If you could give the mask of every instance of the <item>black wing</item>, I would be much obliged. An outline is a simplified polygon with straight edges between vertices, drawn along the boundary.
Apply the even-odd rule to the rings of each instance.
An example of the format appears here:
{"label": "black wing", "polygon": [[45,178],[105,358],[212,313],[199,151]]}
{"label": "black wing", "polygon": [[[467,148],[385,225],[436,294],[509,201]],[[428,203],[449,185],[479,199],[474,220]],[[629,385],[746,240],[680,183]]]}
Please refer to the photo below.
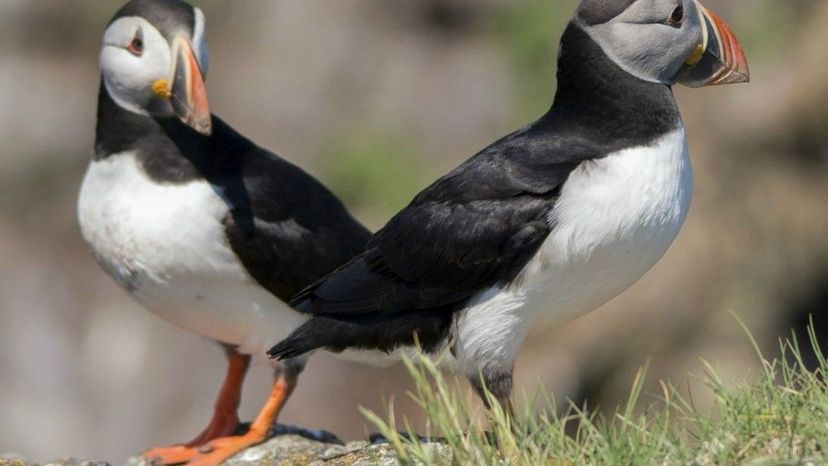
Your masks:
{"label": "black wing", "polygon": [[247,270],[258,283],[281,299],[287,302],[299,292],[362,252],[371,233],[350,215],[340,201],[326,188],[311,176],[292,164],[256,146],[240,136],[218,119],[214,118],[214,140],[213,161],[224,160],[234,168],[222,167],[206,177],[230,206],[230,212],[224,220],[225,230],[230,245]]}
{"label": "black wing", "polygon": [[497,200],[477,200],[460,203],[427,200],[410,206],[393,218],[369,243],[367,250],[359,257],[314,287],[297,297],[300,310],[314,314],[393,312],[434,308],[461,302],[482,288],[510,281],[535,252],[550,231],[546,216],[554,203],[554,192],[546,196],[525,194]]}
{"label": "black wing", "polygon": [[444,336],[453,311],[462,307],[471,296],[490,287],[507,284],[515,279],[549,234],[552,228],[549,217],[565,180],[580,163],[598,153],[593,146],[577,138],[566,138],[547,133],[542,125],[537,124],[499,140],[427,188],[374,235],[361,255],[297,296],[293,303],[298,310],[316,316],[273,349],[270,354],[280,358],[291,357],[321,346],[336,351],[351,347],[389,350],[412,341],[412,332],[416,332],[423,347],[433,346]]}
{"label": "black wing", "polygon": [[[560,186],[584,157],[555,158],[566,142],[559,138],[543,138],[542,129],[530,127],[498,141],[423,191],[370,240],[365,252],[335,273],[298,295],[294,301],[301,311],[313,314],[359,314],[379,312],[399,312],[443,307],[462,302],[480,290],[512,281],[535,253],[550,231],[549,215],[559,194]],[[570,139],[567,150],[572,154],[580,153]]]}

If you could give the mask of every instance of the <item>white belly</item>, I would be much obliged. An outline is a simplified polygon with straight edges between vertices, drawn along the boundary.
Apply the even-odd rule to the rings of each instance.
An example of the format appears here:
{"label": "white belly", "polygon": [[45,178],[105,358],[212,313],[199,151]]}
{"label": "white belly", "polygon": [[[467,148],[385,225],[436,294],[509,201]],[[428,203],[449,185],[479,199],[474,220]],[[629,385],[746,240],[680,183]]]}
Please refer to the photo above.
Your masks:
{"label": "white belly", "polygon": [[660,259],[678,234],[688,212],[693,189],[693,177],[683,128],[679,128],[648,147],[624,150],[596,161],[582,164],[570,176],[550,217],[553,230],[534,259],[528,264],[522,275],[519,288],[527,294],[527,305],[534,311],[554,319],[569,319],[589,311],[605,303],[635,283]]}
{"label": "white belly", "polygon": [[132,154],[122,153],[91,164],[83,181],[78,206],[79,219],[83,235],[104,268],[144,306],[173,324],[215,340],[240,346],[243,352],[259,353],[302,323],[304,318],[261,287],[251,278],[233,252],[226,239],[222,222],[229,208],[204,179],[183,184],[157,183],[148,178]]}
{"label": "white belly", "polygon": [[598,160],[582,164],[568,178],[549,220],[553,230],[538,252],[512,284],[504,289],[491,289],[479,294],[465,311],[458,314],[455,329],[459,359],[465,362],[468,370],[475,371],[481,363],[503,367],[511,365],[523,338],[537,318],[554,321],[571,319],[599,307],[635,283],[661,258],[677,235],[687,215],[693,188],[692,174],[683,127],[679,128],[648,147],[627,149]]}

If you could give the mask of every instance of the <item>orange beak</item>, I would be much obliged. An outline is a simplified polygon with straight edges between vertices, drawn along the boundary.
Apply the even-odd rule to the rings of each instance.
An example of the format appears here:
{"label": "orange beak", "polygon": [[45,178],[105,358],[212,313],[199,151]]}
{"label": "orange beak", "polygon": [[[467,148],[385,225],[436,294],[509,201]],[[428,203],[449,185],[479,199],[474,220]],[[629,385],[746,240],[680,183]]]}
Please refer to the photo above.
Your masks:
{"label": "orange beak", "polygon": [[677,82],[692,87],[700,87],[724,84],[745,83],[750,81],[750,74],[746,58],[743,50],[730,27],[716,14],[702,5],[699,1],[694,0],[698,9],[703,33],[704,41],[694,53],[686,62],[679,75]]}
{"label": "orange beak", "polygon": [[173,57],[175,61],[170,101],[176,114],[181,121],[203,135],[210,135],[212,130],[211,116],[208,104],[206,88],[201,70],[193,52],[192,48],[188,41],[182,38],[178,38],[173,43]]}

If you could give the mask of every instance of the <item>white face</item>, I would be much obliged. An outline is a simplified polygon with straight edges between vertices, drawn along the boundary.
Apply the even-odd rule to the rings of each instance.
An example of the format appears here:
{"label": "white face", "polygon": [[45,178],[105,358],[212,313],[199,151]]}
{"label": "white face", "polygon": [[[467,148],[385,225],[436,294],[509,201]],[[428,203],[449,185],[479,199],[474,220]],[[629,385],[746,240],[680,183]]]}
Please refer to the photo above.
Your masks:
{"label": "white face", "polygon": [[[118,105],[135,113],[158,116],[171,116],[175,114],[168,99],[159,98],[152,88],[160,79],[171,83],[174,77],[174,48],[156,27],[143,18],[136,16],[118,18],[109,26],[104,34],[100,62],[104,83],[109,94]],[[193,51],[202,75],[206,75],[208,60],[207,48],[205,38],[205,24],[203,12],[196,8],[193,47]]]}
{"label": "white face", "polygon": [[117,20],[108,27],[104,35],[100,59],[104,82],[110,95],[120,106],[133,112],[143,114],[158,113],[172,115],[172,107],[161,105],[153,91],[153,84],[162,79],[169,79],[172,68],[172,49],[170,44],[153,25],[139,17],[125,17]]}
{"label": "white face", "polygon": [[636,0],[620,14],[605,23],[592,25],[582,24],[583,29],[598,43],[607,55],[625,71],[644,80],[672,85],[684,63],[704,41],[700,12],[694,0]]}

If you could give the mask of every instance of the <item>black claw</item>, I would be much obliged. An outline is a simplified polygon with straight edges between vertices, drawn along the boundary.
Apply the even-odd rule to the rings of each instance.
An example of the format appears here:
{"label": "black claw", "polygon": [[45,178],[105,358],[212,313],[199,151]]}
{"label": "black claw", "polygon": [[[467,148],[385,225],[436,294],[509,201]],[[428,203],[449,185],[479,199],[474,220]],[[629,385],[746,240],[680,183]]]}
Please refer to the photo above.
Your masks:
{"label": "black claw", "polygon": [[279,424],[275,423],[271,427],[268,434],[272,436],[289,435],[297,435],[318,442],[331,444],[344,445],[344,442],[333,433],[323,430],[306,429],[298,426],[292,425]]}
{"label": "black claw", "polygon": [[[304,438],[322,443],[344,445],[344,442],[333,433],[323,430],[306,429],[298,426],[273,423],[267,433],[267,438],[286,435],[296,435]],[[240,423],[237,428],[236,435],[243,435],[250,429],[250,422]]]}
{"label": "black claw", "polygon": [[202,445],[197,448],[198,452],[202,454],[207,454],[213,451],[214,447],[208,444],[204,444],[206,445]]}

